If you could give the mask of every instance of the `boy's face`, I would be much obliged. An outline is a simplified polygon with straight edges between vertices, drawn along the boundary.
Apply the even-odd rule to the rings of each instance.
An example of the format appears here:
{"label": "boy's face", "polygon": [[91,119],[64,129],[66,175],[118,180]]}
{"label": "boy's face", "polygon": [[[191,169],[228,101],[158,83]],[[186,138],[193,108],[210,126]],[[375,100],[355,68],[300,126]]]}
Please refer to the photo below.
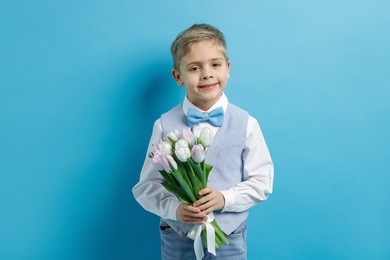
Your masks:
{"label": "boy's face", "polygon": [[219,100],[226,85],[229,77],[230,67],[230,61],[226,61],[226,60],[217,43],[213,40],[208,40],[194,43],[190,46],[190,51],[181,59],[179,71],[172,70],[172,73],[176,81],[179,86],[186,85],[187,98],[196,106],[203,110],[207,110]]}

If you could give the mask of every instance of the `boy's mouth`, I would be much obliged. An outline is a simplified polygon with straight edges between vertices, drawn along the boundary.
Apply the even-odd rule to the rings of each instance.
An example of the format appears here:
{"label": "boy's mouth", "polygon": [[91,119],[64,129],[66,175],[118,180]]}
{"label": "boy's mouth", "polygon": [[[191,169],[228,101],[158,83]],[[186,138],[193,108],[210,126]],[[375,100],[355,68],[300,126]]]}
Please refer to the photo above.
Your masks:
{"label": "boy's mouth", "polygon": [[212,83],[214,84],[210,84],[199,86],[199,88],[203,89],[207,89],[205,90],[210,89],[211,89],[215,87],[215,85],[216,87],[218,83]]}

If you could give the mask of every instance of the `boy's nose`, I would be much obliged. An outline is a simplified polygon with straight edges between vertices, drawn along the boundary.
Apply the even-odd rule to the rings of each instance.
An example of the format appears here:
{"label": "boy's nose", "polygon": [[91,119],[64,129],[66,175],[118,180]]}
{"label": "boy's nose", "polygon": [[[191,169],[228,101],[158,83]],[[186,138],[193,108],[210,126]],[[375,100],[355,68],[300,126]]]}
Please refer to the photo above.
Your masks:
{"label": "boy's nose", "polygon": [[206,80],[210,78],[214,78],[213,77],[210,73],[204,73],[204,75],[202,77],[203,80]]}
{"label": "boy's nose", "polygon": [[213,78],[212,73],[212,68],[211,68],[207,66],[205,66],[202,71],[202,78],[203,80],[207,80],[211,78]]}

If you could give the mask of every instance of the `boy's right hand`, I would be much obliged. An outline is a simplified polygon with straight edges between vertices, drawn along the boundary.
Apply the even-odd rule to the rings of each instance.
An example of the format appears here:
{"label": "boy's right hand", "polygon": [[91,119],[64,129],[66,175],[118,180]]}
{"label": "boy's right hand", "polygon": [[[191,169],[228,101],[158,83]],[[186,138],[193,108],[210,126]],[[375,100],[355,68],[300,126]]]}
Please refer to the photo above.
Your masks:
{"label": "boy's right hand", "polygon": [[190,224],[203,224],[207,219],[207,215],[204,213],[198,208],[188,204],[182,203],[177,209],[176,214],[177,220],[181,222],[181,223]]}

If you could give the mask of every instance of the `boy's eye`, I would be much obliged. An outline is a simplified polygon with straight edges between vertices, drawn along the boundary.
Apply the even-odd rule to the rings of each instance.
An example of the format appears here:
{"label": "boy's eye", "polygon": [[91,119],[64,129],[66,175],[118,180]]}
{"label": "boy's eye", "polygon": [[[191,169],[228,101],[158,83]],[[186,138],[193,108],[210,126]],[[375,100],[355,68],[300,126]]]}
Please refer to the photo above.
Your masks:
{"label": "boy's eye", "polygon": [[201,68],[199,67],[194,67],[190,68],[190,71],[197,71]]}
{"label": "boy's eye", "polygon": [[220,63],[215,63],[211,66],[216,67],[222,66],[221,65]]}

